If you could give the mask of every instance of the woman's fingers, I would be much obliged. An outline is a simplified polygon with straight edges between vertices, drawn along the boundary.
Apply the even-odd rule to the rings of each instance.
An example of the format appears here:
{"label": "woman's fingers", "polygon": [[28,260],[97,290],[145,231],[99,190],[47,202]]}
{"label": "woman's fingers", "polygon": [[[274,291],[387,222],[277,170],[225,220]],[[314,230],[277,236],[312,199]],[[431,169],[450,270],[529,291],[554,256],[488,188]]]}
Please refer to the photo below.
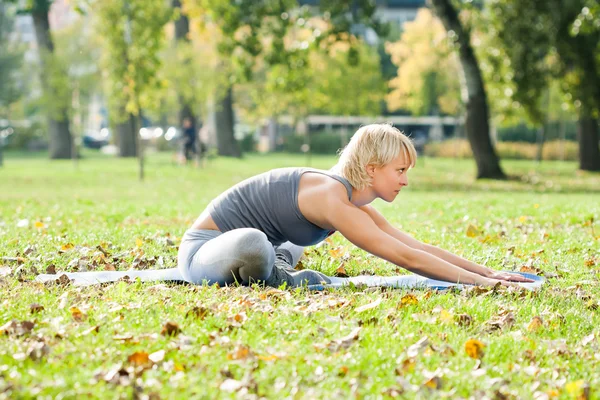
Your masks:
{"label": "woman's fingers", "polygon": [[534,280],[523,276],[518,274],[506,274],[505,280],[517,282],[534,282]]}

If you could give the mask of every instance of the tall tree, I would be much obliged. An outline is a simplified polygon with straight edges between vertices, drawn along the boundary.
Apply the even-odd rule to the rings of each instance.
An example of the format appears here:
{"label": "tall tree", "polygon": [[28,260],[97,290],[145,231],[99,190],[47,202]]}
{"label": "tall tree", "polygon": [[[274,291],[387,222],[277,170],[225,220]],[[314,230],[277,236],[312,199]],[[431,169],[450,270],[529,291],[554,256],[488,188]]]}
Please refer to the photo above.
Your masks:
{"label": "tall tree", "polygon": [[463,102],[465,106],[465,129],[477,166],[477,178],[506,179],[490,137],[490,125],[489,121],[490,115],[487,96],[480,68],[471,41],[469,28],[463,24],[459,18],[458,12],[450,0],[428,0],[429,4],[440,19],[449,34],[449,38],[453,41],[456,46],[461,66],[461,82],[463,97]]}
{"label": "tall tree", "polygon": [[552,79],[560,80],[564,92],[578,115],[579,167],[583,170],[600,171],[600,155],[598,127],[598,119],[600,111],[600,21],[600,6],[597,0],[554,0],[516,1],[500,0],[491,3],[491,20],[497,31],[503,50],[510,62],[514,72],[512,80],[516,86],[515,99],[521,103],[534,118],[541,118],[541,98]]}
{"label": "tall tree", "polygon": [[110,114],[118,123],[120,155],[125,157],[137,155],[140,160],[140,178],[143,178],[143,155],[139,133],[141,113],[144,108],[158,108],[159,99],[151,95],[161,83],[156,75],[160,67],[159,53],[164,43],[164,27],[171,17],[171,9],[161,0],[100,0],[92,2],[92,8],[98,18],[96,27],[102,39],[103,47],[103,67],[106,72]]}
{"label": "tall tree", "polygon": [[[364,28],[371,27],[378,33],[384,33],[386,25],[380,24],[375,15],[376,3],[372,0],[320,0],[318,8],[300,7],[298,0],[241,0],[234,2],[227,0],[188,0],[189,4],[197,10],[203,23],[209,22],[217,25],[221,33],[218,48],[224,59],[231,60],[233,67],[230,83],[238,83],[250,78],[255,61],[260,57],[268,65],[285,64],[290,70],[299,67],[298,62],[303,62],[302,67],[309,69],[306,56],[302,55],[307,46],[323,46],[338,41],[351,41],[354,36],[351,32],[360,26]],[[313,12],[325,16],[328,24],[325,32],[319,27],[313,28],[310,40],[296,42],[294,46],[286,46],[285,41],[289,30],[297,26],[304,26]],[[220,154],[237,155],[239,150],[228,145],[234,143],[232,125],[232,121],[217,127],[218,140],[227,143],[219,148]],[[232,103],[233,90],[227,89],[217,109],[222,111],[222,121],[233,116],[233,112],[228,109]],[[353,46],[349,52],[349,61],[355,63],[358,53]]]}
{"label": "tall tree", "polygon": [[[12,30],[13,19],[12,16],[4,3],[0,3],[0,89],[0,120],[9,118],[9,107],[21,97],[23,89],[15,78],[15,74],[19,69],[21,65],[23,54],[21,50],[15,47],[14,43],[10,43],[9,34]],[[0,135],[0,166],[3,166],[3,139]],[[0,130],[9,127],[0,126]]]}
{"label": "tall tree", "polygon": [[[180,0],[172,0],[171,4],[178,16],[175,22],[175,40],[176,48],[179,43],[190,44],[190,39],[189,34],[190,30],[189,23],[189,19],[187,15],[184,11]],[[192,108],[192,104],[181,94],[179,96],[179,125],[182,126],[185,119],[189,119],[192,123],[192,127],[196,132],[197,117]],[[185,62],[189,65],[190,61],[188,58]]]}
{"label": "tall tree", "polygon": [[392,63],[397,66],[397,74],[389,83],[391,90],[387,97],[388,106],[390,110],[402,109],[409,110],[413,115],[433,114],[440,112],[455,115],[459,112],[460,104],[460,85],[456,77],[459,73],[460,67],[446,39],[446,32],[441,22],[433,15],[429,9],[424,8],[419,10],[414,21],[405,23],[403,33],[397,42],[387,43],[386,50],[391,56]]}
{"label": "tall tree", "polygon": [[33,20],[40,61],[40,75],[47,118],[47,124],[49,143],[49,156],[53,159],[66,159],[72,157],[72,138],[69,125],[69,104],[62,101],[60,94],[61,88],[53,82],[62,81],[66,73],[54,59],[54,44],[50,29],[48,14],[53,0],[29,0],[25,2],[25,7],[19,12],[30,14]]}

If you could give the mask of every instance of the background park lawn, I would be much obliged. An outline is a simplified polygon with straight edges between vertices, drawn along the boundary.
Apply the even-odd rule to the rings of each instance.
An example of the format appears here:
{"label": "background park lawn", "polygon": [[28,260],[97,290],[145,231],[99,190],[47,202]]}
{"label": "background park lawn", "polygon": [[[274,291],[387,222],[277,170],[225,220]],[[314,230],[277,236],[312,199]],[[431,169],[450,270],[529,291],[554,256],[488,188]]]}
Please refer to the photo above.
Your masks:
{"label": "background park lawn", "polygon": [[[8,153],[0,177],[0,398],[102,397],[205,398],[225,397],[330,398],[403,396],[408,397],[520,397],[547,396],[600,398],[600,330],[598,277],[600,270],[600,175],[576,172],[576,163],[502,162],[511,179],[504,182],[474,181],[474,164],[471,160],[420,159],[417,168],[409,173],[409,187],[391,204],[375,203],[391,222],[421,240],[435,244],[497,269],[538,271],[548,277],[549,283],[538,293],[499,289],[437,292],[353,288],[320,292],[239,287],[227,288],[126,282],[83,288],[30,282],[36,273],[82,270],[175,267],[177,246],[184,231],[214,196],[241,179],[274,167],[305,165],[305,157],[288,155],[248,156],[242,160],[214,159],[201,170],[176,166],[168,155],[149,155],[144,183],[137,180],[136,161],[88,156],[75,168],[71,162],[15,157]],[[332,273],[393,275],[405,271],[354,248],[338,234],[322,246],[308,250],[302,266]],[[311,157],[312,167],[328,168],[336,161],[333,157]]]}

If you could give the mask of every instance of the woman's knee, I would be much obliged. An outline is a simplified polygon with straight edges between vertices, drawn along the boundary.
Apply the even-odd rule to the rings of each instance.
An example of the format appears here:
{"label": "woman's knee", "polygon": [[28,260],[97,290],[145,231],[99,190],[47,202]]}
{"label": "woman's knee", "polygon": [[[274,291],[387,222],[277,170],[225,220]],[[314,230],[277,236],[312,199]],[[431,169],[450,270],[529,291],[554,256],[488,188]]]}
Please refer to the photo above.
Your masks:
{"label": "woman's knee", "polygon": [[245,282],[252,280],[264,280],[268,278],[271,272],[275,259],[275,253],[272,245],[265,234],[258,230],[250,228],[245,228],[236,230],[235,241],[234,245],[236,249],[237,257],[241,262],[238,272],[241,279]]}

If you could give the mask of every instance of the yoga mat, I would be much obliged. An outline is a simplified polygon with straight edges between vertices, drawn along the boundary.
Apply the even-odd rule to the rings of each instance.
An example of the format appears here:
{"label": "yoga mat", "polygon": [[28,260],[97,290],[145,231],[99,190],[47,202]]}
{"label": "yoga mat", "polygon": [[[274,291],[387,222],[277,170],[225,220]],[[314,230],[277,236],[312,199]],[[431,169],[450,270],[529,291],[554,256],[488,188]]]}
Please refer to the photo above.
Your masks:
{"label": "yoga mat", "polygon": [[[355,285],[365,285],[369,287],[383,287],[402,288],[409,289],[416,288],[444,290],[455,287],[460,289],[466,285],[431,279],[412,274],[414,275],[388,276],[359,276],[347,278],[330,277],[332,283],[319,285],[309,285],[308,288],[314,290],[323,290],[327,288],[335,288],[347,286],[351,283]],[[546,281],[543,277],[531,274],[516,272],[512,272],[534,280],[534,282],[526,283],[517,283],[521,287],[532,290],[538,289]]]}
{"label": "yoga mat", "polygon": [[[312,290],[323,290],[327,288],[337,288],[351,285],[365,285],[371,287],[388,287],[409,289],[414,288],[427,288],[443,290],[453,287],[462,288],[462,284],[453,283],[431,279],[415,275],[402,275],[398,276],[359,276],[347,278],[330,277],[332,283],[328,284],[309,285],[308,288]],[[102,283],[114,282],[127,276],[134,281],[137,277],[142,281],[162,281],[185,282],[176,267],[171,269],[112,271],[96,271],[64,273],[75,286],[87,286]],[[532,290],[537,289],[546,281],[543,277],[525,273],[517,273],[535,281],[530,283],[519,283],[519,286]],[[57,274],[41,274],[36,277],[35,281],[44,283],[53,281],[60,277],[63,273]]]}

